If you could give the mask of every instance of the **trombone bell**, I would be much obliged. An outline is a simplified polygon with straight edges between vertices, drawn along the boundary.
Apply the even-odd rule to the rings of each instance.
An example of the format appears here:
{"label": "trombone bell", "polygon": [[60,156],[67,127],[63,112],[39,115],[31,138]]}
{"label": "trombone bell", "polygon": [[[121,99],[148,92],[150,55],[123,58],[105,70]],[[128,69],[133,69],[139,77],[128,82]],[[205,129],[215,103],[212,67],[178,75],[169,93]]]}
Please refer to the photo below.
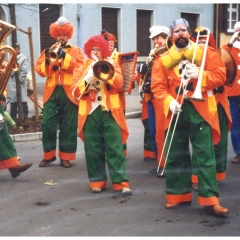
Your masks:
{"label": "trombone bell", "polygon": [[106,81],[110,79],[114,76],[115,71],[113,66],[110,62],[106,61],[97,61],[93,66],[93,72],[95,77],[103,81]]}

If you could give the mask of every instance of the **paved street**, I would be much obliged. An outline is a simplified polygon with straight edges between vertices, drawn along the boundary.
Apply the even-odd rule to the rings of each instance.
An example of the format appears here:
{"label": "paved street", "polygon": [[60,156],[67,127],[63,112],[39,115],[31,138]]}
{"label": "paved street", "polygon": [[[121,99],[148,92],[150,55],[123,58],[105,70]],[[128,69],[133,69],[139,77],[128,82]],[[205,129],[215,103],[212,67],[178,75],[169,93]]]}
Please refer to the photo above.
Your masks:
{"label": "paved street", "polygon": [[[165,201],[165,179],[159,179],[154,175],[149,174],[149,170],[157,167],[157,163],[143,163],[143,129],[141,118],[127,118],[130,134],[127,145],[128,149],[127,164],[126,168],[129,178],[133,195],[125,198],[119,198],[112,189],[111,182],[109,177],[106,190],[99,194],[94,194],[90,191],[84,155],[83,143],[78,139],[77,158],[72,168],[66,169],[60,166],[58,160],[46,168],[39,168],[38,164],[42,157],[42,146],[40,140],[15,142],[18,154],[22,158],[21,163],[33,162],[33,166],[27,171],[14,180],[6,169],[0,172],[0,199],[1,203],[0,216],[0,236],[107,236],[111,237],[118,236],[159,236],[163,237],[176,236],[196,236],[200,237],[209,236],[240,236],[239,222],[240,210],[239,206],[240,194],[239,189],[240,165],[229,162],[235,155],[232,150],[231,140],[229,144],[229,149],[227,171],[227,179],[220,183],[220,203],[230,209],[230,215],[224,219],[205,214],[202,207],[197,204],[197,193],[193,191],[193,199],[192,206],[168,210],[164,208]],[[136,100],[135,109],[140,102]],[[52,181],[52,185],[46,185]],[[132,95],[132,100],[136,98]]]}

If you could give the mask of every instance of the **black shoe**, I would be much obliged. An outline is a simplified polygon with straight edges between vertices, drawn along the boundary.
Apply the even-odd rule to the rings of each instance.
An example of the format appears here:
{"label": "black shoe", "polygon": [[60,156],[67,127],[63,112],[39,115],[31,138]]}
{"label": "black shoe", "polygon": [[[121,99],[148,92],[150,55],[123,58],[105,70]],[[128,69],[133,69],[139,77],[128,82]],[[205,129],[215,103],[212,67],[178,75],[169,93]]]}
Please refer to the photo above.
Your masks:
{"label": "black shoe", "polygon": [[162,169],[164,168],[159,168],[159,170],[157,174],[157,178],[166,178],[166,174],[164,170]]}

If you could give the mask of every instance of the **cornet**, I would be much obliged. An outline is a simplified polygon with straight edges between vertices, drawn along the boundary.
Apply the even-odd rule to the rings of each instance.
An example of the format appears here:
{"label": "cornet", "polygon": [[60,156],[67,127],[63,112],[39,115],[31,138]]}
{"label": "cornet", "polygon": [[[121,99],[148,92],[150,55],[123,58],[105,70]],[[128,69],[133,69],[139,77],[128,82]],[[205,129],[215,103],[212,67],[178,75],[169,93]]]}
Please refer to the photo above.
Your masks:
{"label": "cornet", "polygon": [[49,50],[47,54],[47,57],[49,61],[54,61],[58,58],[58,54],[57,53],[59,50],[61,46],[61,40],[57,42],[53,45],[52,46]]}

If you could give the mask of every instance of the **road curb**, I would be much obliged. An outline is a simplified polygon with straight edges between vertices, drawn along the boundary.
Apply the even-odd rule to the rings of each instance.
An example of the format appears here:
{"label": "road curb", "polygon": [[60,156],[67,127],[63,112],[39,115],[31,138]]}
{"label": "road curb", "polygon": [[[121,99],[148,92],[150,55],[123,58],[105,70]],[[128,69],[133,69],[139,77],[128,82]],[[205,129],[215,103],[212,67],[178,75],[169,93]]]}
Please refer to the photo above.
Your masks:
{"label": "road curb", "polygon": [[[42,132],[35,132],[37,133],[32,133],[18,134],[14,134],[10,135],[10,136],[14,143],[15,142],[31,141],[36,140],[42,140]],[[125,114],[126,119],[135,118],[140,118],[141,116],[141,111],[137,112],[130,112]],[[57,132],[57,139],[59,135],[59,129]]]}

